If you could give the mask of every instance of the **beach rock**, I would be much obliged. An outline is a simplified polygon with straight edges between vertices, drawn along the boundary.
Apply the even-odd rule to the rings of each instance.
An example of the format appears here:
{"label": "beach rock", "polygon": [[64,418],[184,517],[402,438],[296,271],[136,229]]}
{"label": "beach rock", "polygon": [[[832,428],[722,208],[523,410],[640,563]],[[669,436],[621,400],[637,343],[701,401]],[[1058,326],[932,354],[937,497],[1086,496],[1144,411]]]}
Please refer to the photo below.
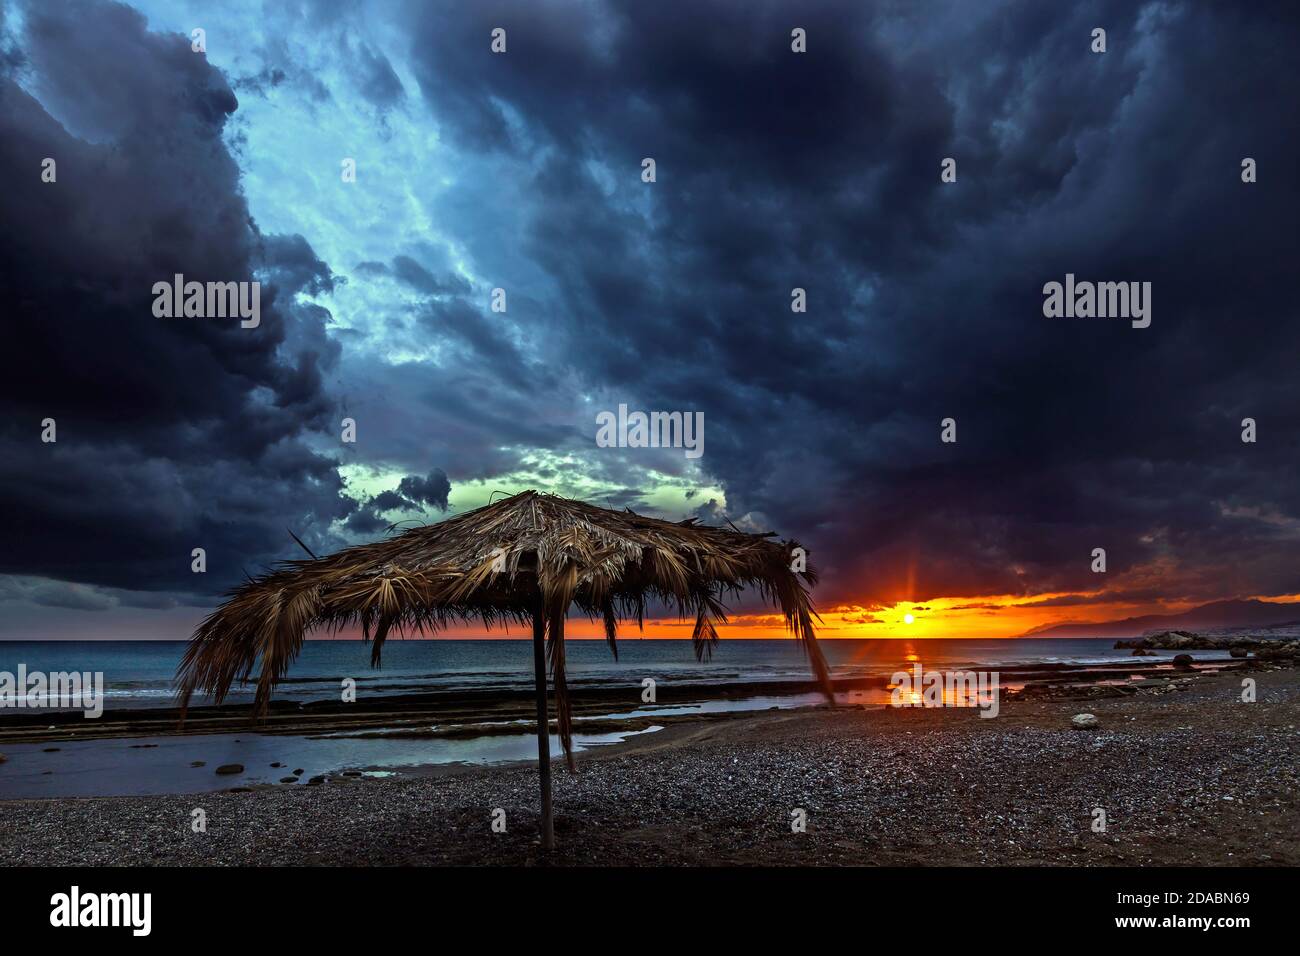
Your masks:
{"label": "beach rock", "polygon": [[1187,654],[1179,654],[1174,657],[1173,662],[1174,667],[1183,670],[1189,670],[1193,669],[1193,658]]}
{"label": "beach rock", "polygon": [[1157,649],[1186,651],[1195,649],[1227,652],[1236,658],[1246,657],[1248,652],[1259,658],[1288,658],[1300,656],[1300,642],[1290,634],[1247,635],[1237,634],[1199,634],[1181,631],[1166,631],[1137,638],[1119,640],[1114,645],[1116,649],[1131,648],[1136,650]]}
{"label": "beach rock", "polygon": [[57,747],[48,747],[43,749],[43,752],[48,753],[59,752],[61,748]]}
{"label": "beach rock", "polygon": [[1071,721],[1073,728],[1082,730],[1097,729],[1100,727],[1100,721],[1095,715],[1088,713],[1082,713],[1074,716]]}
{"label": "beach rock", "polygon": [[1132,651],[1132,656],[1139,657],[1151,657],[1158,656],[1155,652],[1144,648],[1138,648]]}
{"label": "beach rock", "polygon": [[6,762],[7,761],[7,757],[2,753],[0,753],[0,764],[2,764]]}
{"label": "beach rock", "polygon": [[1191,632],[1175,631],[1166,631],[1137,638],[1120,640],[1114,645],[1116,649],[1128,648],[1147,649],[1151,648],[1174,649],[1192,649],[1212,646],[1213,642],[1208,638]]}
{"label": "beach rock", "polygon": [[361,777],[363,772],[356,770],[346,770],[342,772],[342,776],[349,777]]}
{"label": "beach rock", "polygon": [[292,774],[296,776],[300,776],[304,773],[304,769],[299,768],[292,771]]}
{"label": "beach rock", "polygon": [[190,763],[191,768],[196,768],[205,766],[206,762],[201,760],[197,760]]}
{"label": "beach rock", "polygon": [[279,782],[284,784],[297,783],[299,778],[293,776],[288,776],[280,778]]}
{"label": "beach rock", "polygon": [[236,774],[244,772],[244,765],[240,764],[227,764],[216,767],[215,773],[219,775],[225,775]]}
{"label": "beach rock", "polygon": [[282,762],[272,762],[270,765],[271,768],[279,768],[283,766]]}
{"label": "beach rock", "polygon": [[318,785],[325,783],[327,779],[327,777],[323,775],[319,775],[308,778],[307,785],[311,786]]}
{"label": "beach rock", "polygon": [[1256,651],[1256,656],[1260,658],[1286,658],[1296,656],[1300,651],[1300,643],[1289,641],[1261,647]]}

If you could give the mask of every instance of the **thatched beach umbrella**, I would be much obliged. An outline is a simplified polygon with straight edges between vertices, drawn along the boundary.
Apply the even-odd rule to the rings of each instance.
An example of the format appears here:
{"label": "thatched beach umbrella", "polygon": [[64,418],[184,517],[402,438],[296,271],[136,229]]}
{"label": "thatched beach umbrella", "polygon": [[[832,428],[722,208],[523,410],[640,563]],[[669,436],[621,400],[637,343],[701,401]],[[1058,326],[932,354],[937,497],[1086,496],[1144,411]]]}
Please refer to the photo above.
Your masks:
{"label": "thatched beach umbrella", "polygon": [[707,660],[718,639],[714,624],[726,622],[723,597],[751,586],[783,615],[786,627],[801,641],[815,674],[829,697],[829,675],[814,634],[812,606],[805,583],[816,584],[813,571],[794,572],[796,543],[772,541],[773,536],[704,526],[689,519],[678,524],[528,490],[440,523],[409,529],[380,542],[345,549],[328,557],[289,561],[232,591],[228,600],[197,628],[177,672],[182,712],[197,691],[222,702],[233,683],[249,681],[258,665],[254,715],[265,714],[274,687],[297,656],[308,630],[360,624],[365,640],[373,642],[372,665],[379,666],[382,647],[391,631],[429,633],[456,622],[532,624],[544,847],[553,845],[546,668],[548,654],[559,736],[572,770],[572,718],[565,676],[564,621],[571,607],[602,624],[614,655],[619,620],[643,622],[648,604],[661,603],[695,620],[692,638],[698,659]]}

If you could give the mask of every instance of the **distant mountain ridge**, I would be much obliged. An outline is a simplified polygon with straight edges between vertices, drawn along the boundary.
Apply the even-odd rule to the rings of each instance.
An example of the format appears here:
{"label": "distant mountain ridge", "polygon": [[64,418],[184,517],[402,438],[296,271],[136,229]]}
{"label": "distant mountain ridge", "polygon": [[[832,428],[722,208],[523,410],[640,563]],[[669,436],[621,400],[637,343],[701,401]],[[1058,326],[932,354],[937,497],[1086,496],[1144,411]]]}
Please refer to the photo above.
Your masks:
{"label": "distant mountain ridge", "polygon": [[1096,623],[1070,622],[1031,629],[1019,636],[1076,638],[1099,637],[1136,637],[1153,630],[1192,629],[1213,629],[1267,627],[1300,622],[1300,602],[1272,602],[1257,600],[1224,600],[1209,603],[1178,614],[1154,614]]}

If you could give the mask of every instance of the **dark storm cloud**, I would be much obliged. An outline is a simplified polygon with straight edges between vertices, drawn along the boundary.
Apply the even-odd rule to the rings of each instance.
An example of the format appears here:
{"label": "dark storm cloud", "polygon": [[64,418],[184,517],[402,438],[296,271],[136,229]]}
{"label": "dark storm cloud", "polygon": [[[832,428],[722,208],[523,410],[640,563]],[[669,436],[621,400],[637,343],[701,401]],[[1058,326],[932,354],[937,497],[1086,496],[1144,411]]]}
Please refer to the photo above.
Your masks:
{"label": "dark storm cloud", "polygon": [[269,266],[275,270],[274,275],[280,285],[314,296],[333,291],[336,281],[329,268],[315,253],[308,242],[300,235],[286,236],[266,236],[262,240]]}
{"label": "dark storm cloud", "polygon": [[[725,509],[707,490],[690,500],[700,518],[799,537],[823,572],[822,605],[945,596],[1110,591],[1042,601],[1057,604],[1294,592],[1300,531],[1298,329],[1292,279],[1298,250],[1293,6],[1108,2],[723,4],[679,5],[524,2],[372,7],[411,35],[410,62],[349,36],[342,4],[288,8],[288,23],[319,41],[321,77],[272,34],[248,56],[260,71],[228,81],[181,36],[150,33],[139,14],[113,3],[25,4],[22,32],[0,41],[0,292],[8,335],[0,369],[0,593],[56,607],[161,606],[196,599],[295,549],[285,527],[325,551],[333,519],[350,535],[374,536],[389,525],[382,511],[448,507],[450,484],[520,473],[592,482],[601,503],[647,511],[647,468],[681,481],[686,462],[592,449],[591,399],[706,413],[705,480],[726,490]],[[366,244],[347,280],[384,313],[365,331],[336,326],[318,303],[343,284],[302,235],[264,236],[253,221],[227,141],[239,94],[325,115],[331,70],[356,87],[388,130],[418,121],[447,158],[446,204],[405,183],[439,235],[394,234],[391,249]],[[1150,280],[1155,290],[1153,324],[1043,318],[1041,286],[1072,271],[1082,279]],[[218,320],[153,318],[151,284],[180,271],[193,280],[265,280],[259,329]],[[359,506],[344,494],[337,459],[408,477]],[[510,289],[510,314],[491,314],[468,277]],[[340,413],[358,417],[360,441],[334,452]],[[491,55],[487,38],[497,25],[509,30],[509,53]],[[207,548],[209,574],[190,574],[190,548]],[[1241,157],[1259,160],[1260,183],[1240,183]],[[1091,549],[1107,548],[1108,577],[1089,572]],[[1108,29],[1108,53],[1088,52],[1092,27]],[[39,443],[42,418],[58,419],[59,443]],[[958,444],[939,443],[940,419],[957,419]],[[1259,420],[1259,443],[1238,441],[1244,416]],[[794,25],[808,29],[808,54],[789,52]],[[958,159],[958,183],[938,181],[944,156]],[[807,289],[809,312],[790,313],[792,287]],[[58,183],[39,182],[45,156],[58,159]],[[639,181],[644,156],[657,159],[658,183]],[[483,180],[500,189],[476,209]],[[0,1],[0,31],[17,28]]]}
{"label": "dark storm cloud", "polygon": [[416,506],[411,500],[394,490],[389,490],[380,493],[370,500],[369,504],[377,510],[413,510]]}
{"label": "dark storm cloud", "polygon": [[49,581],[42,584],[33,589],[29,599],[40,606],[87,610],[106,610],[114,606],[114,602],[94,589],[66,582]]}
{"label": "dark storm cloud", "polygon": [[399,485],[398,491],[412,501],[422,505],[426,504],[444,511],[448,509],[448,498],[451,487],[448,477],[441,469],[436,469],[425,476],[408,476],[403,478]]}
{"label": "dark storm cloud", "polygon": [[[108,2],[70,2],[27,6],[23,76],[39,100],[21,88],[12,72],[0,78],[0,208],[0,301],[5,302],[7,343],[0,364],[0,492],[7,514],[0,533],[0,573],[36,575],[122,589],[211,593],[291,548],[286,524],[311,541],[351,509],[332,460],[310,450],[302,437],[332,418],[321,380],[339,353],[325,335],[326,310],[294,300],[329,289],[334,278],[301,237],[263,236],[252,221],[221,131],[238,102],[224,78],[181,37],[150,33],[137,12]],[[237,319],[155,318],[152,286],[179,273],[198,281],[263,281],[260,326],[242,329]],[[207,550],[208,574],[191,573],[191,548]],[[41,421],[57,420],[57,443],[41,444]],[[57,160],[57,182],[41,183],[42,158]]]}
{"label": "dark storm cloud", "polygon": [[231,81],[232,88],[242,94],[246,92],[265,97],[268,91],[276,88],[285,82],[287,75],[282,69],[267,67],[257,74],[237,78]]}
{"label": "dark storm cloud", "polygon": [[381,53],[362,43],[356,53],[358,68],[358,81],[361,92],[371,103],[382,109],[388,109],[400,103],[405,97],[405,91],[389,60]]}
{"label": "dark storm cloud", "polygon": [[[397,461],[408,474],[444,466],[452,481],[471,480],[509,473],[518,468],[528,449],[554,449],[574,441],[574,427],[563,427],[537,418],[538,397],[557,387],[533,369],[528,383],[541,382],[532,391],[506,387],[493,374],[485,374],[475,361],[447,363],[432,378],[428,366],[418,362],[389,363],[353,355],[342,396],[345,409],[359,422],[358,461]],[[459,339],[445,338],[439,342],[459,348]],[[343,454],[349,459],[352,445]]]}
{"label": "dark storm cloud", "polygon": [[[1139,592],[1157,572],[1166,597],[1296,592],[1300,383],[1292,368],[1300,343],[1292,281],[1296,252],[1296,85],[1287,61],[1298,34],[1292,5],[1140,4],[1116,1],[1075,4],[821,4],[806,10],[779,3],[699,6],[482,3],[455,13],[413,3],[415,71],[431,114],[464,150],[537,157],[527,250],[563,291],[547,332],[581,387],[624,388],[656,407],[704,410],[708,437],[704,468],[724,485],[731,514],[750,513],[805,541],[828,574],[823,600],[1097,589],[1090,549],[1107,547],[1109,574]],[[1069,272],[1083,279],[1152,281],[1153,326],[1140,331],[1119,320],[1044,319],[1041,286]],[[509,53],[490,55],[486,39],[495,25],[508,29]],[[1238,440],[1243,416],[1262,423],[1259,444]],[[808,55],[789,52],[793,25],[808,29]],[[940,419],[958,420],[958,444],[939,444]],[[1260,183],[1240,182],[1242,157],[1259,160]],[[809,313],[790,313],[790,289],[807,288]],[[958,159],[958,183],[940,183],[940,159]],[[1108,53],[1089,52],[1092,27],[1108,29]],[[659,182],[640,183],[640,160],[655,157]],[[483,354],[497,346],[466,337]]]}
{"label": "dark storm cloud", "polygon": [[350,515],[344,523],[344,527],[351,533],[362,536],[372,536],[386,529],[390,523],[377,513],[374,507],[368,505],[359,508]]}
{"label": "dark storm cloud", "polygon": [[462,278],[444,270],[441,275],[436,275],[413,257],[406,255],[397,255],[390,265],[376,261],[362,261],[352,269],[356,275],[367,278],[392,276],[415,291],[427,295],[464,295],[470,292],[470,287]]}
{"label": "dark storm cloud", "polygon": [[530,385],[536,376],[517,346],[513,343],[501,328],[493,324],[480,308],[462,297],[445,301],[430,302],[418,318],[428,337],[455,344],[467,362],[492,363],[501,380],[516,389]]}
{"label": "dark storm cloud", "polygon": [[450,293],[465,294],[469,292],[468,284],[457,276],[449,274],[442,278],[437,278],[426,268],[409,256],[399,255],[393,259],[393,274],[417,290],[429,294],[446,294]]}
{"label": "dark storm cloud", "polygon": [[[366,505],[375,512],[390,510],[413,511],[422,510],[426,505],[444,512],[448,511],[451,482],[441,469],[435,469],[426,476],[413,475],[402,478],[397,489],[387,490],[372,497]],[[363,524],[366,519],[357,518]]]}

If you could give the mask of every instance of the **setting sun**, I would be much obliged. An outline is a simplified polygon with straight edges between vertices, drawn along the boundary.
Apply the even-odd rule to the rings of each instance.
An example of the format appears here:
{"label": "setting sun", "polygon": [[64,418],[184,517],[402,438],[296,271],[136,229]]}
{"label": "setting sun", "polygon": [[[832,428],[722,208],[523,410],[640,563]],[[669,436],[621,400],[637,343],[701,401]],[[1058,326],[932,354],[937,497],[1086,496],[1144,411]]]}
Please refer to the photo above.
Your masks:
{"label": "setting sun", "polygon": [[913,615],[909,613],[905,614],[903,619],[905,624],[912,624],[915,620]]}

